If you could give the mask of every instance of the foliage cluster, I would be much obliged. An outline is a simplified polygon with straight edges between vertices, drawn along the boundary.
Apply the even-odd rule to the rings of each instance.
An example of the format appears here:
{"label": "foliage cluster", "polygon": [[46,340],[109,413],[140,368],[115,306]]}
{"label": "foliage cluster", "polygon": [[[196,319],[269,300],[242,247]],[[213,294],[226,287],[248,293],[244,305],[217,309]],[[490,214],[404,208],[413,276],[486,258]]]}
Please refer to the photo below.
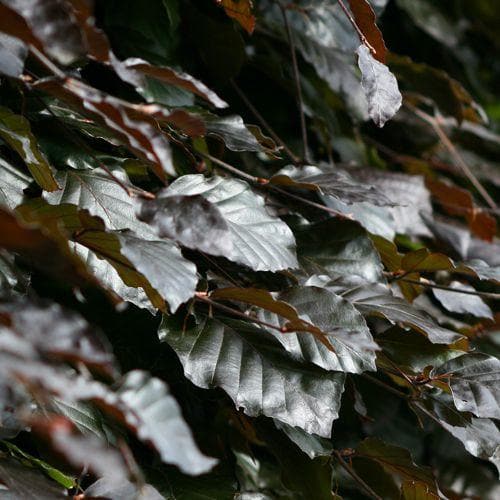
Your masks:
{"label": "foliage cluster", "polygon": [[253,0],[0,0],[0,496],[8,498],[215,499],[498,499],[500,458],[500,331],[499,326],[500,241],[497,236],[500,146],[499,4],[488,0]]}

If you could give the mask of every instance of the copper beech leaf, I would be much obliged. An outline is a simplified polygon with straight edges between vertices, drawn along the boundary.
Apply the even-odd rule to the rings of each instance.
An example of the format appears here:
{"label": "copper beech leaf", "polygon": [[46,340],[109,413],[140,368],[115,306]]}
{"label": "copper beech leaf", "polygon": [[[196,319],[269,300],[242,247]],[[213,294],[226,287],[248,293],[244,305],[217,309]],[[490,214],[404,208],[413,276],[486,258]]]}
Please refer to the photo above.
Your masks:
{"label": "copper beech leaf", "polygon": [[246,182],[239,180],[215,176],[207,179],[202,175],[185,175],[173,182],[163,193],[170,195],[200,195],[216,206],[221,213],[228,226],[233,250],[224,256],[228,259],[247,266],[256,271],[275,271],[297,267],[297,261],[295,253],[295,239],[289,227],[277,217],[269,215],[265,208],[264,199],[258,194],[254,193]]}
{"label": "copper beech leaf", "polygon": [[157,193],[156,200],[144,200],[139,203],[136,213],[138,219],[148,223],[155,229],[159,237],[172,239],[184,246],[211,254],[225,256],[231,253],[233,246],[228,225],[219,208],[200,195],[171,195],[167,190]]}
{"label": "copper beech leaf", "polygon": [[0,137],[12,148],[19,154],[26,164],[36,182],[46,191],[54,191],[60,189],[54,178],[52,168],[49,164],[39,148],[35,138],[31,131],[29,122],[25,117],[16,114],[7,108],[0,106]]}
{"label": "copper beech leaf", "polygon": [[368,103],[368,112],[370,117],[377,126],[381,127],[397,113],[402,103],[402,97],[395,77],[386,66],[372,57],[369,49],[364,45],[360,45],[356,52],[358,56],[358,63],[362,76],[362,84]]}
{"label": "copper beech leaf", "polygon": [[160,127],[161,123],[177,127],[188,135],[202,135],[205,131],[204,124],[197,118],[182,110],[176,110],[171,113],[156,105],[140,105],[121,100],[97,90],[75,79],[68,79],[63,83],[53,80],[42,80],[37,83],[37,88],[46,92],[66,102],[84,115],[88,115],[110,131],[132,152],[150,163],[153,172],[161,179],[165,179],[167,175],[175,175],[170,145],[167,136]]}
{"label": "copper beech leaf", "polygon": [[250,35],[254,31],[256,21],[255,17],[252,13],[253,4],[252,0],[215,0],[217,4],[221,5],[224,9],[227,15],[236,20]]}
{"label": "copper beech leaf", "polygon": [[160,339],[168,343],[178,355],[187,378],[202,388],[221,387],[232,399],[237,407],[241,407],[250,416],[264,415],[323,437],[329,437],[333,421],[337,418],[344,381],[344,374],[326,371],[312,365],[294,360],[271,334],[246,322],[221,318],[217,319],[199,318],[199,323],[185,330],[165,317],[159,331]]}
{"label": "copper beech leaf", "polygon": [[479,353],[469,353],[448,361],[432,371],[431,376],[447,380],[452,392],[454,403],[458,410],[465,412],[470,412],[479,417],[500,419],[500,361],[494,357]]}
{"label": "copper beech leaf", "polygon": [[19,78],[23,72],[25,60],[28,54],[28,49],[25,43],[17,38],[0,32],[0,74],[15,78]]}
{"label": "copper beech leaf", "polygon": [[[277,295],[280,301],[287,303],[294,307],[302,320],[309,322],[322,332],[322,337],[299,331],[282,334],[269,330],[293,357],[313,364],[327,370],[340,371],[351,373],[360,373],[364,371],[376,371],[375,363],[376,353],[379,348],[375,342],[361,313],[347,300],[326,289],[310,286],[292,288]],[[287,326],[281,317],[275,314],[264,312],[259,317],[278,326]]]}
{"label": "copper beech leaf", "polygon": [[357,446],[355,456],[364,458],[375,461],[391,474],[395,474],[406,480],[417,480],[424,483],[430,488],[432,492],[437,493],[436,480],[430,468],[426,467],[421,467],[415,464],[409,451],[403,448],[385,442],[377,438],[366,438]]}
{"label": "copper beech leaf", "polygon": [[64,1],[58,0],[2,0],[0,7],[0,30],[21,38],[26,44],[34,44],[40,47],[61,64],[68,65],[83,57],[86,53],[85,40],[73,15],[70,5]]}
{"label": "copper beech leaf", "polygon": [[354,19],[358,27],[373,51],[374,58],[381,63],[385,64],[387,49],[381,32],[376,23],[376,16],[370,4],[367,0],[349,0],[349,5],[354,17]]}

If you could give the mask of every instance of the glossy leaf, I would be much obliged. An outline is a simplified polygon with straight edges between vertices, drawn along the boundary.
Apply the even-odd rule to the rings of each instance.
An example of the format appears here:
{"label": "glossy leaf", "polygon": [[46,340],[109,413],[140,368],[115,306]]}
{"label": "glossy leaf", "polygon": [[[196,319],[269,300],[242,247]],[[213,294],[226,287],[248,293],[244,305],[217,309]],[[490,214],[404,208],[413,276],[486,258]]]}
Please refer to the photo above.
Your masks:
{"label": "glossy leaf", "polygon": [[52,57],[57,60],[60,64],[67,65],[72,63],[84,56],[85,52],[85,42],[68,4],[58,0],[3,0],[0,9],[0,30],[21,38],[24,42],[38,44]]}
{"label": "glossy leaf", "polygon": [[340,373],[333,373],[293,360],[277,340],[267,332],[240,321],[202,318],[199,324],[183,332],[165,320],[160,329],[160,338],[168,343],[176,352],[183,366],[186,377],[200,387],[222,387],[233,400],[237,407],[242,407],[247,414],[252,416],[265,415],[323,437],[330,437],[332,422],[337,418],[341,395],[343,391],[344,375]]}
{"label": "glossy leaf", "polygon": [[367,42],[373,50],[373,55],[375,59],[384,64],[386,59],[387,49],[381,32],[376,24],[376,16],[370,4],[367,0],[349,0],[349,5],[354,17],[355,22],[365,38]]}
{"label": "glossy leaf", "polygon": [[213,204],[219,209],[229,228],[232,251],[225,257],[245,265],[257,271],[274,271],[297,267],[294,236],[288,226],[278,218],[268,214],[265,207],[263,198],[251,190],[249,185],[242,181],[233,179],[227,179],[220,177],[205,178],[201,175],[187,175],[180,178],[170,185],[164,193],[171,195],[200,195]]}
{"label": "glossy leaf", "polygon": [[356,52],[358,56],[358,64],[362,74],[362,85],[365,92],[368,103],[368,111],[371,118],[377,126],[381,127],[397,113],[402,103],[402,97],[395,77],[385,65],[373,58],[369,50],[365,45],[361,45]]}
{"label": "glossy leaf", "polygon": [[28,53],[28,49],[25,43],[17,38],[0,32],[0,74],[10,77],[19,78],[23,72],[25,60]]}
{"label": "glossy leaf", "polygon": [[[373,339],[362,315],[346,300],[325,289],[309,286],[293,288],[280,294],[280,300],[290,304],[296,309],[303,320],[309,321],[323,332],[333,349],[329,349],[317,337],[300,332],[283,334],[272,332],[289,353],[298,359],[310,362],[327,370],[340,371],[352,373],[360,373],[367,370],[375,371],[375,353],[379,348]],[[262,313],[261,317],[269,322],[279,325],[285,324],[281,318],[272,315]]]}
{"label": "glossy leaf", "polygon": [[250,34],[254,31],[256,19],[252,13],[252,0],[216,0],[216,2],[223,7],[227,15],[235,20]]}
{"label": "glossy leaf", "polygon": [[170,195],[168,190],[158,193],[156,199],[151,201],[143,200],[139,205],[136,212],[138,219],[151,224],[156,230],[159,237],[172,239],[184,246],[214,255],[230,255],[233,249],[233,245],[228,225],[219,208],[200,195],[187,196],[183,195]]}
{"label": "glossy leaf", "polygon": [[499,382],[500,372],[500,361],[496,358],[479,353],[471,353],[453,359],[434,369],[432,373],[432,377],[439,377],[448,380],[452,392],[455,405],[459,411],[470,412],[479,417],[500,419],[500,386]]}
{"label": "glossy leaf", "polygon": [[2,158],[0,158],[0,176],[1,180],[0,193],[0,204],[3,206],[12,210],[16,208],[23,201],[24,195],[24,189],[27,188],[31,181],[30,177],[14,166],[8,163]]}
{"label": "glossy leaf", "polygon": [[459,292],[463,290],[467,292],[474,292],[475,288],[456,281],[453,281],[448,285],[452,290],[433,289],[432,292],[435,297],[448,311],[460,314],[471,314],[477,317],[493,319],[493,314],[489,306],[478,296]]}
{"label": "glossy leaf", "polygon": [[51,167],[39,149],[35,138],[31,132],[29,122],[23,116],[15,114],[7,108],[0,106],[0,137],[19,154],[26,164],[36,182],[46,191],[55,191],[59,188],[53,174]]}

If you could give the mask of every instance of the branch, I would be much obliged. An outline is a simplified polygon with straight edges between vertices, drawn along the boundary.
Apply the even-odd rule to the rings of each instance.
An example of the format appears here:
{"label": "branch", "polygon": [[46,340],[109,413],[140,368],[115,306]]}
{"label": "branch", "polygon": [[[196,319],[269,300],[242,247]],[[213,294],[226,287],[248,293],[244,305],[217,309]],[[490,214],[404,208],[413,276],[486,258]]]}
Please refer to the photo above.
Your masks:
{"label": "branch", "polygon": [[331,215],[344,219],[352,220],[350,217],[329,207],[294,194],[271,184],[269,179],[260,177],[253,176],[207,153],[196,151],[196,154],[203,158],[207,159],[211,161],[227,171],[230,172],[247,181],[257,185],[258,187],[270,190],[285,196],[328,213]]}
{"label": "branch", "polygon": [[370,497],[376,500],[384,500],[378,494],[374,492],[370,486],[359,476],[351,466],[347,464],[338,450],[333,450],[333,455],[337,460],[342,468],[355,480]]}
{"label": "branch", "polygon": [[297,60],[295,46],[292,33],[287,14],[287,10],[280,0],[276,0],[280,8],[285,26],[286,31],[291,54],[293,71],[298,101],[300,116],[300,121],[303,146],[303,156],[306,162],[309,162],[308,141],[305,117],[303,106],[303,99]]}
{"label": "branch", "polygon": [[435,284],[427,280],[420,281],[407,278],[399,278],[399,281],[401,281],[426,287],[432,288],[458,293],[470,295],[483,297],[489,299],[496,300],[500,300],[500,294],[498,293],[475,291],[456,289],[448,286]]}
{"label": "branch", "polygon": [[301,160],[296,156],[286,144],[278,135],[263,116],[260,113],[251,102],[242,90],[236,83],[234,80],[231,80],[231,84],[241,99],[254,115],[261,124],[278,144],[282,147],[285,152],[289,157],[294,164],[300,164]]}
{"label": "branch", "polygon": [[368,41],[359,27],[356,22],[354,18],[349,10],[346,6],[343,0],[338,0],[338,3],[342,9],[348,19],[354,28],[360,39],[361,43],[365,45],[371,52],[372,54],[376,54],[376,51],[372,45]]}
{"label": "branch", "polygon": [[431,125],[440,140],[461,169],[463,173],[480,194],[491,209],[496,210],[498,207],[493,199],[475,176],[445,132],[437,119],[412,105],[406,102],[406,106],[416,115],[421,119]]}

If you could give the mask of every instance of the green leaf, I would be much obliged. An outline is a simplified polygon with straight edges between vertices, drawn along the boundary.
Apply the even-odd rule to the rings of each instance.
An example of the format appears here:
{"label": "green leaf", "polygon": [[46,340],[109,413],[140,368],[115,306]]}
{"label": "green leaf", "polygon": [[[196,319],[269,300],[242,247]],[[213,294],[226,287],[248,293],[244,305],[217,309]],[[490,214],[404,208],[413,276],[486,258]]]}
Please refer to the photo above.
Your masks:
{"label": "green leaf", "polygon": [[26,499],[31,498],[36,498],[42,500],[61,500],[67,498],[66,492],[64,488],[48,478],[38,470],[28,466],[24,466],[18,461],[12,458],[4,457],[2,453],[0,456],[0,479],[2,483],[2,489],[7,489],[1,494],[7,498],[22,498]]}
{"label": "green leaf", "polygon": [[253,192],[248,184],[240,180],[217,177],[206,178],[201,175],[184,175],[171,184],[165,192],[171,195],[201,195],[218,208],[228,225],[233,249],[225,258],[243,264],[257,271],[276,271],[284,269],[297,267],[294,236],[288,226],[278,218],[267,214],[263,198]]}
{"label": "green leaf", "polygon": [[402,97],[396,79],[387,66],[376,60],[371,54],[369,49],[364,44],[359,46],[356,52],[358,56],[358,64],[362,74],[362,79],[361,83],[367,97],[369,115],[376,125],[381,127],[397,113],[402,103]]}
{"label": "green leaf", "polygon": [[[320,329],[326,336],[333,349],[328,349],[317,337],[304,332],[291,332],[283,334],[270,330],[287,351],[300,360],[307,361],[327,370],[340,371],[352,373],[360,373],[367,370],[375,372],[375,353],[379,348],[373,339],[363,317],[350,302],[328,290],[312,286],[292,288],[278,295],[280,300],[291,305],[296,309],[303,320],[308,321]],[[273,314],[260,314],[261,318],[267,321],[281,326],[285,323]]]}
{"label": "green leaf", "polygon": [[439,496],[430,489],[428,485],[421,481],[417,481],[407,480],[402,483],[401,488],[401,500],[438,500]]}
{"label": "green leaf", "polygon": [[55,191],[60,188],[54,178],[51,167],[39,149],[35,138],[31,132],[31,128],[28,120],[21,115],[17,115],[7,108],[0,106],[0,137],[19,154],[26,164],[36,182],[46,191]]}
{"label": "green leaf", "polygon": [[479,417],[500,419],[500,360],[485,354],[477,353],[468,353],[448,361],[431,372],[431,377],[448,380],[452,392],[454,403],[458,410],[465,412],[470,412]]}
{"label": "green leaf", "polygon": [[316,435],[304,432],[302,429],[288,425],[275,419],[275,424],[277,428],[287,435],[289,439],[293,442],[306,454],[312,459],[322,456],[331,456],[333,449],[333,445],[331,441]]}
{"label": "green leaf", "polygon": [[344,220],[331,219],[297,228],[296,233],[299,261],[308,274],[324,274],[332,276],[349,276],[353,275],[360,276],[371,283],[382,279],[382,265],[378,254],[366,233],[357,223]]}
{"label": "green leaf", "polygon": [[275,338],[267,332],[241,321],[202,318],[199,324],[182,332],[165,317],[159,332],[161,340],[168,342],[180,358],[186,377],[195,384],[204,388],[221,387],[227,392],[237,407],[242,407],[249,416],[265,415],[323,437],[329,437],[333,421],[337,418],[344,381],[344,374],[328,372],[316,367],[293,360]]}

